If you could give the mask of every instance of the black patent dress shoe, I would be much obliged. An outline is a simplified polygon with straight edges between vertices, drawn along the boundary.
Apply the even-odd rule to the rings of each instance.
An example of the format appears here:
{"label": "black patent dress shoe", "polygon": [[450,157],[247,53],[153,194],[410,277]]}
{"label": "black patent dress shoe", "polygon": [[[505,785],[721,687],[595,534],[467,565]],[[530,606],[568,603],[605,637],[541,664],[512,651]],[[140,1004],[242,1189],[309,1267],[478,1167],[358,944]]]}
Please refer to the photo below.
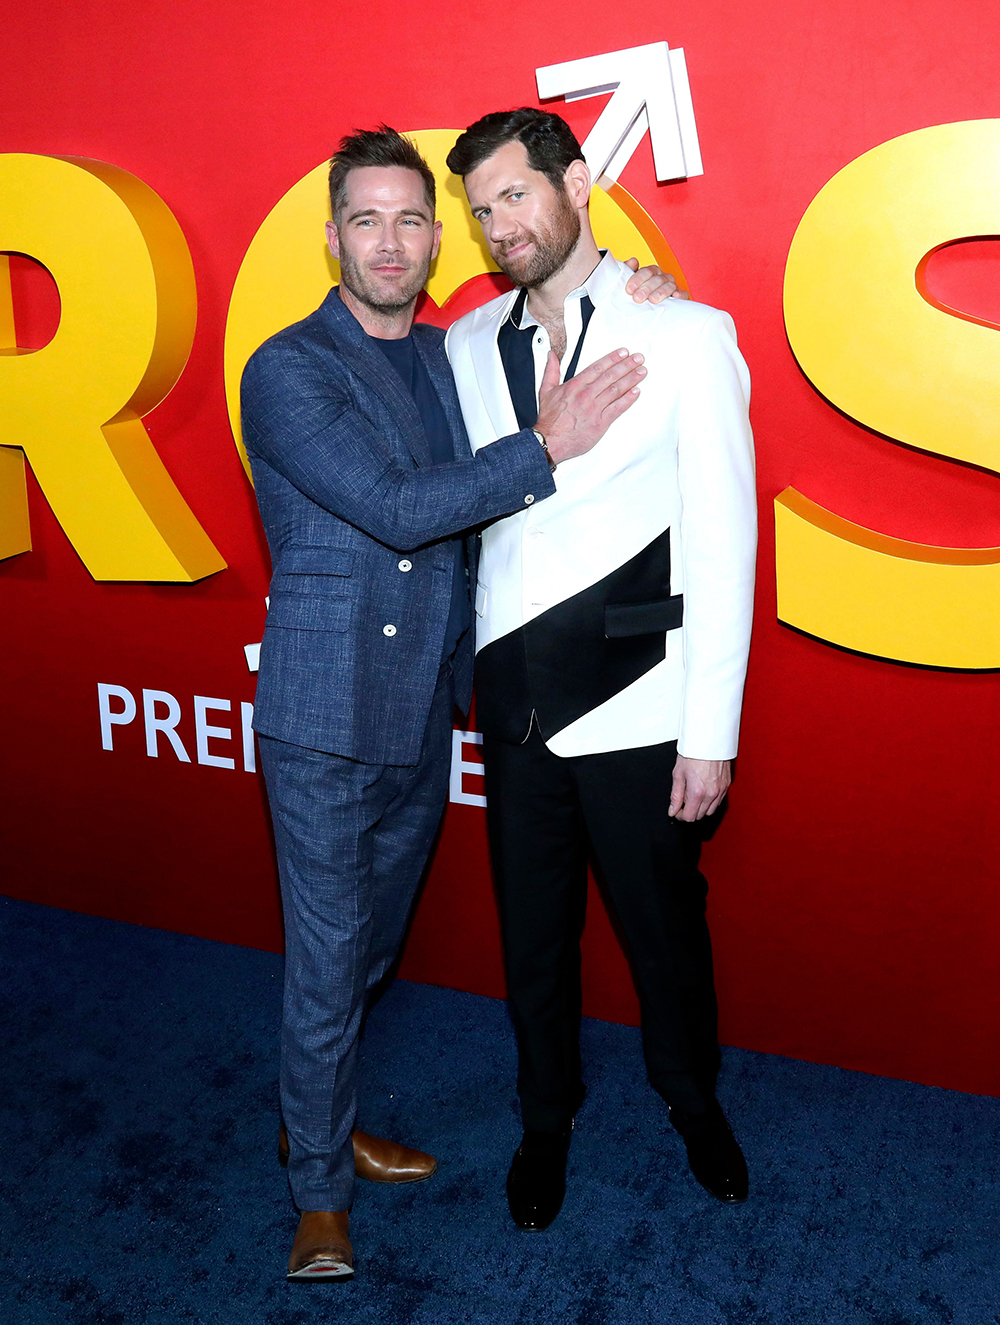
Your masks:
{"label": "black patent dress shoe", "polygon": [[715,1102],[704,1115],[682,1115],[671,1109],[671,1120],[684,1141],[692,1174],[702,1187],[721,1202],[732,1204],[744,1202],[749,1194],[748,1170],[742,1151],[719,1104]]}
{"label": "black patent dress shoe", "polygon": [[517,1228],[528,1231],[541,1231],[548,1227],[558,1214],[564,1199],[566,1167],[571,1129],[556,1134],[526,1130],[508,1172],[506,1187],[509,1209]]}

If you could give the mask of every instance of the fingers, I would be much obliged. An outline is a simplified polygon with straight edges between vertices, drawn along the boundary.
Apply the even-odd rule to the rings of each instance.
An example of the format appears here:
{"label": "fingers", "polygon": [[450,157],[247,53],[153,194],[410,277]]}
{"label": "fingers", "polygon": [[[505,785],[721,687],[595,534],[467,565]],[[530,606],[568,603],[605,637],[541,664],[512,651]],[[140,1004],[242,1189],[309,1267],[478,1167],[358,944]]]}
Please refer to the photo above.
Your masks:
{"label": "fingers", "polygon": [[693,822],[711,812],[708,808],[711,802],[711,795],[698,778],[687,776],[684,771],[675,767],[673,776],[671,796],[668,811],[668,815],[684,822]]}
{"label": "fingers", "polygon": [[657,266],[638,267],[638,261],[633,259],[627,265],[637,264],[631,268],[636,274],[630,277],[626,285],[626,293],[630,295],[635,303],[649,302],[655,305],[679,293],[676,280],[672,274],[664,271]]}
{"label": "fingers", "polygon": [[642,354],[629,355],[627,350],[618,350],[603,358],[575,377],[570,385],[576,392],[588,394],[599,412],[605,427],[638,398],[638,388],[647,371],[643,365]]}
{"label": "fingers", "polygon": [[672,296],[677,289],[676,281],[671,273],[662,271],[658,266],[642,267],[634,279],[637,287],[633,295],[634,302],[641,302],[648,299],[650,303],[655,305]]}
{"label": "fingers", "polygon": [[672,277],[665,277],[659,268],[644,267],[637,270],[636,274],[630,278],[626,285],[626,291],[636,303],[644,302],[655,292],[659,289],[665,279],[672,283]]}
{"label": "fingers", "polygon": [[704,817],[707,812],[706,806],[700,796],[687,793],[684,801],[674,817],[678,820],[684,822],[694,822]]}
{"label": "fingers", "polygon": [[[622,367],[627,371],[629,366],[626,362],[630,356],[628,350],[624,347],[615,350],[607,354],[576,374],[572,382],[586,386],[598,380],[603,374]],[[642,355],[637,355],[636,362],[642,363]]]}
{"label": "fingers", "polygon": [[613,422],[636,403],[640,394],[638,386],[629,390],[626,394],[616,397],[600,408],[600,424],[602,432],[607,430]]}
{"label": "fingers", "polygon": [[[610,392],[609,400],[638,385],[647,372],[643,365],[645,357],[641,354],[628,355],[626,350],[624,358],[613,359],[602,371],[590,375],[590,370],[573,380],[581,382],[582,387],[593,390],[594,397],[599,400],[604,393]],[[603,360],[592,366],[597,369]]]}
{"label": "fingers", "polygon": [[597,442],[614,420],[637,400],[639,384],[646,374],[641,354],[630,355],[623,347],[606,355],[579,373],[570,382],[558,383],[559,363],[553,353],[548,356],[539,395],[538,428],[547,436],[550,453],[557,462],[585,453]]}
{"label": "fingers", "polygon": [[539,390],[540,398],[559,385],[560,369],[560,362],[554,351],[550,350],[548,354],[545,368]]}
{"label": "fingers", "polygon": [[679,758],[673,770],[671,796],[668,815],[682,822],[694,822],[714,814],[724,801],[731,779],[731,771],[728,761],[704,761]]}
{"label": "fingers", "polygon": [[[694,787],[685,786],[683,801],[676,811],[668,811],[673,817],[686,822],[694,822],[713,815],[721,806],[726,796],[726,790],[718,790],[704,786]],[[671,807],[674,799],[672,794]]]}
{"label": "fingers", "polygon": [[[629,267],[633,272],[637,272],[639,268],[639,259],[636,257],[631,257],[625,260],[625,265]],[[633,293],[633,287],[634,283],[631,277],[626,286],[626,292],[630,294]]]}
{"label": "fingers", "polygon": [[649,290],[649,299],[651,303],[656,304],[661,302],[677,293],[677,286],[674,277],[669,273],[664,273],[662,282]]}
{"label": "fingers", "polygon": [[699,803],[697,799],[692,799],[686,791],[684,800],[673,816],[680,822],[692,822],[701,817],[699,810]]}
{"label": "fingers", "polygon": [[[647,374],[647,370],[642,364],[642,355],[635,355],[605,373],[602,381],[595,384],[594,395],[595,403],[602,413],[602,417],[608,419],[615,417],[637,399],[642,381]],[[613,410],[614,414],[608,415],[608,410]]]}
{"label": "fingers", "polygon": [[609,427],[612,422],[629,408],[638,400],[640,393],[639,385],[630,377],[616,383],[598,395],[595,401],[603,428]]}
{"label": "fingers", "polygon": [[671,795],[668,810],[668,817],[676,817],[684,804],[685,794],[685,778],[683,772],[675,766],[673,771]]}

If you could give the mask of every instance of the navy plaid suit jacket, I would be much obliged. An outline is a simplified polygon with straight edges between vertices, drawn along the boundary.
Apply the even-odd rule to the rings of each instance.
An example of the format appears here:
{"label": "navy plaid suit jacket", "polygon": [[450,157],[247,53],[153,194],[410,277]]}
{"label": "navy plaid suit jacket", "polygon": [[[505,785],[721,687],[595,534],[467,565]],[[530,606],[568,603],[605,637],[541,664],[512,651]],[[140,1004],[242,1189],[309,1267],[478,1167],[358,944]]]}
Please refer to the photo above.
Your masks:
{"label": "navy plaid suit jacket", "polygon": [[[440,329],[417,324],[413,329],[414,345],[441,399],[460,461],[434,467],[416,406],[398,376],[333,289],[316,312],[265,342],[248,361],[241,385],[243,433],[274,568],[261,654],[254,722],[257,732],[299,745],[375,764],[416,764],[441,662],[456,561],[446,540],[463,531],[468,540],[471,585],[475,585],[475,526],[552,494],[554,485],[544,454],[528,429],[471,454]],[[466,636],[455,660],[456,700],[465,710],[472,693],[472,640]]]}

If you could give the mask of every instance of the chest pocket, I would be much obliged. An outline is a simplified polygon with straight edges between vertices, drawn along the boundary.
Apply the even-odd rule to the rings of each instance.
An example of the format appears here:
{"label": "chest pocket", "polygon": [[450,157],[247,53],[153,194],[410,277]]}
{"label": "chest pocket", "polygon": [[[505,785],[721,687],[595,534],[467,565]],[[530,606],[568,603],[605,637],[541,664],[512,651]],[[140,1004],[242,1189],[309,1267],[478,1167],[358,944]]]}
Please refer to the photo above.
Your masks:
{"label": "chest pocket", "polygon": [[356,554],[352,549],[300,546],[289,548],[281,554],[271,582],[271,593],[281,596],[286,593],[343,596],[350,591],[344,582],[353,572]]}
{"label": "chest pocket", "polygon": [[354,606],[348,580],[353,573],[356,554],[354,550],[316,546],[292,546],[282,553],[271,582],[271,603],[266,622],[266,626],[291,629],[345,632],[351,627]]}
{"label": "chest pocket", "polygon": [[319,546],[293,546],[284,550],[280,556],[275,572],[275,576],[292,575],[349,576],[353,573],[356,554],[353,549],[323,547]]}

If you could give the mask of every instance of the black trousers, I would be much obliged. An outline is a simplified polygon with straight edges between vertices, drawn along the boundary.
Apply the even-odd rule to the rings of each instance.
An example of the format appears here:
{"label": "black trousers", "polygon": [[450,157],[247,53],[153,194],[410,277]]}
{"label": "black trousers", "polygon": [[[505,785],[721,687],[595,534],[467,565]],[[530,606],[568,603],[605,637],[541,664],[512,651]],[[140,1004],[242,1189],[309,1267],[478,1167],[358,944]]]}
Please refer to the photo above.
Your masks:
{"label": "black trousers", "polygon": [[644,1056],[650,1083],[671,1106],[684,1113],[702,1113],[714,1098],[719,1056],[711,947],[705,912],[707,885],[698,868],[699,832],[667,816],[677,743],[561,759],[549,752],[534,724],[527,740],[519,746],[485,738],[484,755],[491,852],[499,901],[509,1001],[519,1044],[518,1088],[524,1128],[555,1132],[567,1125],[583,1098],[579,1040],[581,1010],[580,939],[585,916],[588,839],[626,941],[640,999]]}

